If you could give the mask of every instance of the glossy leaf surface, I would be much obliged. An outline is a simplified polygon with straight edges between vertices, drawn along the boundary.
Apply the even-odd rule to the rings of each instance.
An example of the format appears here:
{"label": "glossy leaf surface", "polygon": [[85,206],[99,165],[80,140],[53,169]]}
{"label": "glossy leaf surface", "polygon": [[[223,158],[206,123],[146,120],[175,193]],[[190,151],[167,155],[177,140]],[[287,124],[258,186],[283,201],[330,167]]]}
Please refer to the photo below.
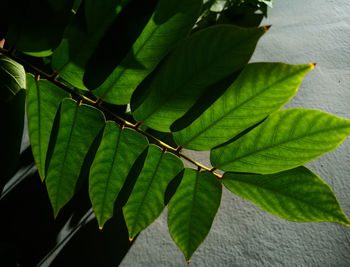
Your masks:
{"label": "glossy leaf surface", "polygon": [[91,145],[96,137],[103,128],[105,123],[104,117],[102,113],[91,106],[83,105],[78,106],[74,100],[68,99],[63,99],[61,107],[59,125],[56,142],[55,141],[51,159],[49,163],[46,178],[46,183],[48,192],[55,216],[57,216],[59,211],[73,196],[76,183],[79,177],[80,171],[87,153]]}
{"label": "glossy leaf surface", "polygon": [[187,127],[180,131],[174,133],[174,138],[177,144],[189,149],[200,150],[208,150],[229,140],[240,133],[264,119],[266,116],[280,108],[294,96],[304,76],[309,70],[313,68],[313,64],[297,65],[290,65],[279,63],[253,63],[246,66],[239,76],[223,95],[200,116]]}
{"label": "glossy leaf surface", "polygon": [[266,30],[266,27],[254,28],[241,28],[229,25],[221,25],[208,28],[201,31],[197,32],[178,46],[175,51],[171,53],[156,72],[152,74],[148,81],[141,84],[139,90],[145,90],[149,94],[136,95],[132,101],[132,105],[133,115],[137,121],[141,121],[148,126],[160,131],[168,131],[171,124],[177,119],[184,115],[208,87],[243,68],[250,58],[254,50],[258,40]]}
{"label": "glossy leaf surface", "polygon": [[278,173],[266,175],[247,175],[241,174],[225,173],[223,180],[223,184],[231,191],[239,196],[252,201],[264,210],[284,219],[299,222],[315,222],[322,221],[335,222],[349,225],[350,222],[343,212],[334,194],[328,185],[315,174],[302,165],[301,167]]}
{"label": "glossy leaf surface", "polygon": [[215,216],[220,205],[222,192],[222,185],[213,174],[206,172],[199,173],[193,169],[185,169],[184,175],[178,189],[169,203],[168,216],[168,223],[169,231],[176,244],[183,252],[187,261],[189,261],[194,252],[204,240],[210,229]]}
{"label": "glossy leaf surface", "polygon": [[101,142],[90,170],[89,192],[94,211],[101,229],[107,220],[111,218],[113,214],[114,204],[117,197],[125,181],[130,170],[137,158],[146,148],[148,144],[146,137],[131,129],[126,128],[121,130],[119,126],[113,122],[109,121],[106,125]]}
{"label": "glossy leaf surface", "polygon": [[100,87],[93,91],[95,95],[100,97],[109,103],[120,104],[129,104],[132,93],[138,85],[157,65],[160,61],[176,43],[180,39],[185,37],[192,27],[199,13],[202,1],[198,0],[160,0],[151,18],[134,44],[129,52],[116,69],[111,74],[107,79]]}
{"label": "glossy leaf surface", "polygon": [[150,225],[161,213],[165,206],[164,201],[165,193],[168,185],[172,180],[184,167],[182,161],[176,156],[168,152],[162,153],[161,149],[154,145],[150,145],[146,159],[142,170],[138,178],[126,205],[123,208],[124,217],[128,228],[130,238],[132,239],[141,231]]}
{"label": "glossy leaf surface", "polygon": [[290,169],[304,164],[327,152],[331,151],[344,141],[346,137],[350,134],[350,121],[327,113],[315,110],[299,109],[286,109],[272,114],[261,124],[245,135],[234,142],[211,151],[211,161],[213,166],[226,171],[246,172],[268,174]]}
{"label": "glossy leaf surface", "polygon": [[36,81],[34,77],[30,74],[27,74],[27,96],[26,100],[28,124],[28,128],[31,145],[34,158],[42,181],[45,179],[45,169],[46,157],[50,139],[51,132],[54,122],[55,117],[62,99],[70,95],[49,81],[45,80]]}

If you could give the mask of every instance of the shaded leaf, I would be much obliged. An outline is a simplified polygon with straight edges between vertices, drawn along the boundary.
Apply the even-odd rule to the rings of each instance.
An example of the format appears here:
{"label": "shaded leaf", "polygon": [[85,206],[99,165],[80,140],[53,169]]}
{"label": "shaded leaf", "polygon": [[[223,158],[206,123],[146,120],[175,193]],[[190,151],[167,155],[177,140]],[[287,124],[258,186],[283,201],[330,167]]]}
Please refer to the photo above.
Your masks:
{"label": "shaded leaf", "polygon": [[[160,131],[168,131],[171,124],[188,110],[208,87],[242,69],[251,56],[258,40],[266,30],[266,27],[254,28],[241,28],[230,25],[221,25],[208,28],[201,31],[197,32],[179,45],[167,58],[160,66],[158,70],[150,76],[149,80],[141,84],[134,97],[131,104],[133,115],[137,121],[141,121],[150,127]],[[137,92],[144,90],[147,92],[139,96]]]}
{"label": "shaded leaf", "polygon": [[1,55],[0,56],[0,117],[2,125],[2,137],[4,141],[2,145],[2,150],[0,167],[2,171],[0,179],[0,192],[4,183],[11,177],[15,171],[20,154],[21,144],[23,132],[24,120],[24,115],[25,89],[25,74],[24,69],[21,65],[5,56]]}
{"label": "shaded leaf", "polygon": [[111,218],[113,214],[114,204],[117,197],[126,179],[131,168],[138,157],[146,148],[148,144],[146,137],[131,129],[125,128],[122,131],[119,126],[113,122],[108,121],[106,125],[101,143],[99,147],[91,167],[90,174],[90,178],[89,191],[92,204],[94,211],[101,229],[107,220]]}
{"label": "shaded leaf", "polygon": [[279,63],[255,63],[253,64],[248,64],[239,76],[223,95],[200,116],[187,127],[180,131],[173,133],[176,143],[186,148],[197,150],[208,150],[229,140],[243,131],[262,120],[268,115],[280,108],[294,96],[304,76],[309,70],[313,68],[313,64],[299,65],[290,65]]}
{"label": "shaded leaf", "polygon": [[180,39],[186,36],[194,24],[200,9],[202,1],[198,0],[160,0],[151,18],[125,58],[121,61],[119,66],[111,73],[105,82],[94,91],[95,95],[100,97],[108,102],[116,104],[126,104],[130,102],[131,95],[138,85],[157,65],[160,61],[176,43]]}
{"label": "shaded leaf", "polygon": [[128,229],[130,238],[132,239],[141,231],[147,227],[158,218],[165,206],[164,199],[165,193],[168,185],[171,181],[184,167],[182,161],[176,156],[167,152],[163,153],[160,148],[154,145],[150,145],[149,147],[147,156],[142,170],[138,178],[126,205],[123,208],[123,212]]}
{"label": "shaded leaf", "polygon": [[188,262],[195,251],[203,241],[209,232],[213,221],[221,202],[222,186],[218,180],[213,174],[206,172],[202,172],[200,173],[193,169],[186,169],[182,180],[176,192],[169,203],[168,216],[168,223],[169,231],[176,244],[183,252]]}
{"label": "shaded leaf", "polygon": [[294,169],[274,174],[264,175],[252,175],[225,173],[222,180],[224,185],[232,192],[255,203],[264,210],[284,219],[299,222],[315,222],[322,221],[335,222],[349,225],[350,222],[343,212],[334,194],[328,185],[324,182],[314,173],[308,169],[302,166]]}
{"label": "shaded leaf", "polygon": [[28,124],[28,128],[30,140],[34,158],[42,181],[45,179],[45,166],[47,152],[54,120],[62,99],[70,95],[49,81],[45,80],[36,81],[34,77],[30,74],[27,74],[27,96],[26,100]]}
{"label": "shaded leaf", "polygon": [[25,72],[23,66],[11,59],[3,55],[0,55],[0,101],[4,102],[8,101],[22,89],[25,89]]}
{"label": "shaded leaf", "polygon": [[[60,73],[60,77],[79,89],[86,89],[91,87],[84,85],[84,76],[86,68],[92,57],[99,62],[91,62],[93,69],[91,73],[94,79],[100,81],[100,68],[105,69],[108,62],[114,64],[119,61],[119,57],[124,56],[125,50],[124,45],[129,49],[129,39],[135,40],[148,19],[148,13],[152,14],[152,7],[136,9],[140,3],[145,2],[140,0],[127,1],[123,0],[116,0],[103,1],[103,3],[99,0],[86,1],[85,6],[81,5],[74,19],[65,32],[64,38],[59,47],[54,51],[52,64],[53,69]],[[137,12],[134,19],[130,21],[130,11]],[[108,46],[107,52],[103,46],[104,44]],[[102,62],[105,64],[94,66],[95,65]],[[146,15],[146,22],[143,20]],[[110,52],[114,49],[113,53]]]}
{"label": "shaded leaf", "polygon": [[56,217],[59,211],[73,196],[76,183],[79,177],[81,166],[83,165],[84,159],[89,149],[95,138],[103,128],[104,124],[104,117],[102,113],[93,107],[85,105],[78,105],[74,100],[68,99],[63,99],[61,107],[59,125],[56,142],[54,145],[52,156],[50,160],[46,174],[46,183],[48,192],[55,216]]}
{"label": "shaded leaf", "polygon": [[344,141],[346,137],[350,134],[350,121],[327,113],[315,110],[299,109],[288,109],[273,113],[262,123],[247,134],[230,144],[212,150],[211,155],[211,162],[214,167],[227,171],[258,173],[268,174],[290,169],[304,164],[327,152],[331,151]]}
{"label": "shaded leaf", "polygon": [[[71,16],[71,9],[73,5],[73,0],[63,0],[59,1],[53,0],[38,0],[34,1],[14,0],[7,0],[5,3],[5,8],[1,8],[6,11],[1,16],[7,23],[9,27],[6,37],[6,42],[10,45],[14,45],[19,50],[26,52],[40,52],[52,49],[58,46],[61,40],[65,28],[69,21],[69,17]],[[38,54],[35,56],[44,56],[39,54]]]}

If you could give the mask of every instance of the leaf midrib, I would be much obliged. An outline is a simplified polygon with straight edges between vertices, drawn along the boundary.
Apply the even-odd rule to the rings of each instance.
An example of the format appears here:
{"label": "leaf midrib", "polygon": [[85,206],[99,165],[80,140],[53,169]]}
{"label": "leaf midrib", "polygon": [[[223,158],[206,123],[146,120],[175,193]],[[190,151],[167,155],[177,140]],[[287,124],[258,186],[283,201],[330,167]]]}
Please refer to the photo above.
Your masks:
{"label": "leaf midrib", "polygon": [[[270,88],[275,86],[280,83],[281,83],[298,73],[300,70],[293,72],[292,74],[287,77],[280,79],[272,84],[268,87],[266,87],[259,92],[259,93],[252,96],[238,105],[234,107],[224,114],[223,115],[223,116],[216,120],[215,120],[210,124],[188,140],[184,143],[183,144],[182,146],[185,146],[202,134],[215,125],[231,113],[252,100],[257,97],[264,93]],[[293,91],[297,91],[297,88],[296,90]]]}
{"label": "leaf midrib", "polygon": [[[76,120],[78,115],[79,107],[77,104],[76,107],[75,113],[73,119],[73,121],[68,139],[67,145],[62,163],[61,164],[61,168],[59,173],[62,174],[66,159],[67,159],[68,151],[70,148],[71,141],[74,129],[76,125]],[[56,191],[55,210],[57,209],[58,205],[59,193],[61,190],[62,179],[62,175],[59,176],[58,185]]]}
{"label": "leaf midrib", "polygon": [[[127,68],[130,63],[128,62],[126,65],[119,74],[114,80],[110,86],[106,89],[104,93],[101,97],[101,101],[102,100],[108,95],[112,88],[118,81],[127,69]],[[137,58],[138,55],[148,42],[153,36],[158,29],[159,29],[160,25],[155,24],[157,25],[153,31],[151,33],[146,39],[144,43],[139,48],[135,54],[135,58]],[[132,51],[132,46],[128,53],[125,57],[124,59],[128,58],[128,54],[129,56],[131,49]],[[121,64],[122,64],[124,60],[123,59],[121,63],[120,66],[122,66]],[[153,19],[153,15],[152,18],[150,19]],[[147,26],[146,24],[146,26],[145,29]],[[142,34],[141,32],[141,34],[140,37]]]}
{"label": "leaf midrib", "polygon": [[271,149],[284,144],[298,140],[315,135],[325,132],[327,132],[339,130],[347,128],[350,128],[350,126],[344,126],[342,127],[335,127],[331,129],[317,131],[310,134],[305,135],[290,139],[287,140],[273,145],[268,146],[258,150],[245,154],[241,156],[225,162],[219,165],[215,166],[216,168],[220,168],[226,165],[241,159],[244,158],[248,157],[259,152]]}
{"label": "leaf midrib", "polygon": [[115,148],[113,155],[112,163],[108,173],[107,179],[105,184],[105,188],[102,201],[101,204],[101,214],[100,216],[102,224],[102,225],[99,226],[103,226],[104,222],[103,222],[105,210],[105,206],[106,198],[107,191],[109,187],[111,176],[113,168],[114,168],[115,160],[117,156],[119,146],[121,137],[123,130],[121,129],[119,129],[119,133]]}
{"label": "leaf midrib", "polygon": [[254,183],[230,177],[224,177],[223,180],[236,181],[236,182],[251,185],[264,190],[269,191],[276,194],[280,195],[288,199],[289,198],[301,203],[306,204],[314,208],[327,214],[333,215],[335,217],[339,218],[339,215],[332,213],[330,213],[322,208],[322,207],[317,206],[296,198],[292,196],[287,194],[283,194],[282,192],[277,191],[270,188],[265,187],[261,185],[254,184]]}
{"label": "leaf midrib", "polygon": [[[193,221],[195,206],[196,198],[198,190],[198,185],[200,172],[197,171],[196,174],[196,178],[194,190],[193,194],[191,210],[190,215],[189,221],[188,238],[188,248],[187,246],[188,251],[186,252],[190,252],[191,246],[191,236],[193,225]],[[187,257],[186,260],[188,260]]]}
{"label": "leaf midrib", "polygon": [[[223,58],[221,57],[215,57],[210,63],[206,64],[205,65],[204,69],[197,70],[197,72],[178,89],[174,89],[173,93],[172,93],[162,101],[164,102],[159,105],[140,122],[144,122],[143,123],[164,106],[171,99],[180,92],[183,92],[183,89],[187,87],[187,85],[191,83],[200,74],[204,72],[211,67],[211,66],[215,64],[213,63]],[[245,38],[238,43],[240,43],[253,38],[254,37],[250,36],[246,38]],[[226,52],[231,50],[234,45],[232,44],[229,49],[225,50],[222,54],[222,55],[226,54]],[[227,76],[223,77],[222,78],[222,79],[226,77]],[[238,69],[234,70],[237,71],[237,70]]]}
{"label": "leaf midrib", "polygon": [[[139,218],[140,210],[141,208],[144,203],[147,196],[150,190],[151,186],[153,183],[160,166],[161,162],[164,157],[164,154],[166,154],[162,152],[161,156],[157,164],[154,172],[153,172],[151,180],[147,187],[147,188],[144,193],[142,200],[139,204],[137,209],[136,218],[134,218],[134,222],[131,229],[133,229],[135,230],[138,219],[137,221],[138,216]],[[135,236],[131,236],[132,238]]]}
{"label": "leaf midrib", "polygon": [[45,176],[45,169],[43,169],[45,165],[44,164],[42,161],[43,156],[42,158],[41,140],[41,96],[40,92],[39,83],[38,81],[35,81],[37,93],[37,97],[38,113],[38,139],[39,157],[40,167],[42,175],[42,180],[44,180]]}

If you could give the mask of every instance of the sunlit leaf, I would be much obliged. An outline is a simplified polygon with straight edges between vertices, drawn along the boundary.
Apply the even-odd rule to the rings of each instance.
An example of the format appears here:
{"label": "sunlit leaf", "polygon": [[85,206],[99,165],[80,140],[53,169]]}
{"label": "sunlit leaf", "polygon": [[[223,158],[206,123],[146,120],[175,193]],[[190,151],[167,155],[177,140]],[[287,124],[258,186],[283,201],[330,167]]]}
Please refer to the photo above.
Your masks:
{"label": "sunlit leaf", "polygon": [[58,131],[53,150],[51,159],[49,163],[46,175],[46,183],[48,192],[55,216],[56,217],[59,211],[73,196],[76,183],[79,177],[80,171],[87,153],[91,145],[96,137],[103,128],[105,122],[103,114],[98,110],[90,106],[84,105],[78,105],[74,100],[68,99],[63,99],[61,107]]}
{"label": "sunlit leaf", "polygon": [[172,198],[169,203],[168,216],[168,223],[169,231],[176,244],[183,252],[187,261],[189,261],[194,252],[204,240],[208,233],[221,202],[222,186],[218,180],[213,174],[206,172],[199,172],[193,169],[185,169],[184,175],[178,189]]}
{"label": "sunlit leaf", "polygon": [[254,28],[241,28],[230,25],[220,25],[199,31],[183,42],[171,53],[156,72],[152,74],[148,81],[141,84],[137,90],[149,92],[138,95],[136,94],[132,101],[132,105],[133,115],[137,121],[141,121],[148,126],[160,131],[168,131],[171,124],[188,110],[208,87],[243,68],[250,58],[255,48],[258,39],[263,35],[267,28],[266,27]]}
{"label": "sunlit leaf", "polygon": [[132,239],[141,231],[150,225],[160,214],[165,207],[164,198],[167,187],[170,182],[184,167],[182,161],[176,156],[167,152],[163,153],[160,148],[154,145],[150,145],[144,166],[138,178],[127,203],[123,208],[123,212],[128,229],[130,238]]}
{"label": "sunlit leaf", "polygon": [[327,152],[331,151],[344,141],[346,137],[350,134],[350,121],[327,113],[315,110],[299,109],[289,109],[278,111],[269,116],[264,122],[236,141],[211,151],[211,159],[212,165],[226,171],[246,172],[268,174],[290,169],[304,164]]}
{"label": "sunlit leaf", "polygon": [[255,63],[249,65],[245,68],[237,79],[217,101],[212,105],[197,119],[184,129],[174,133],[174,138],[177,144],[189,149],[202,150],[209,150],[214,147],[227,141],[265,118],[266,116],[280,108],[294,96],[304,76],[309,70],[313,68],[313,64],[299,65],[290,65],[279,63]]}
{"label": "sunlit leaf", "polygon": [[33,154],[39,174],[43,182],[45,178],[45,168],[46,158],[51,132],[56,114],[62,99],[70,95],[54,84],[47,80],[43,80],[37,81],[31,74],[27,74],[27,96],[26,101],[28,124],[28,130]]}
{"label": "sunlit leaf", "polygon": [[300,222],[313,222],[322,221],[335,222],[349,225],[350,222],[343,212],[334,194],[328,185],[324,182],[313,172],[302,166],[294,169],[274,174],[264,175],[252,175],[225,173],[222,180],[224,185],[232,192],[255,203],[264,210],[282,218],[288,220]]}
{"label": "sunlit leaf", "polygon": [[138,157],[146,148],[148,144],[146,137],[131,129],[125,128],[122,131],[116,123],[109,121],[106,125],[101,142],[90,170],[89,192],[94,211],[101,229],[107,220],[112,217],[114,208],[114,203],[124,183],[131,168]]}

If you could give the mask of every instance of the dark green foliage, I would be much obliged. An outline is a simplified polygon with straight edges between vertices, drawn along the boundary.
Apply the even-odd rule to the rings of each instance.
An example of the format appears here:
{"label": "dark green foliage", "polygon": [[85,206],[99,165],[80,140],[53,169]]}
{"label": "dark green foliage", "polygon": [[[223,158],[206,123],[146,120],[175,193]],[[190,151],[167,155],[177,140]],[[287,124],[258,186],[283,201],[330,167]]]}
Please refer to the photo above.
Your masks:
{"label": "dark green foliage", "polygon": [[[0,57],[0,89],[1,111],[6,137],[0,187],[0,212],[5,215],[0,228],[9,230],[0,232],[4,238],[0,241],[1,264],[76,266],[117,266],[130,246],[128,238],[133,239],[156,219],[168,203],[168,225],[171,236],[189,261],[209,232],[220,204],[223,184],[235,194],[250,200],[268,212],[286,219],[301,222],[326,221],[349,225],[349,221],[329,187],[315,174],[302,165],[335,148],[350,134],[350,121],[316,110],[294,109],[278,110],[293,97],[307,72],[314,68],[314,64],[292,65],[281,63],[248,63],[258,41],[269,27],[259,25],[272,1],[265,0],[223,1],[179,0],[120,0],[62,1],[44,0],[25,2],[19,1],[5,1],[9,5],[0,30],[7,40],[7,48]],[[210,150],[212,168],[203,166],[184,154],[182,147],[197,150]],[[28,148],[20,157],[25,95],[32,159]],[[185,168],[181,159],[191,162],[197,169]],[[12,59],[24,64],[26,69],[35,75],[25,73],[24,68]],[[28,251],[24,251],[23,243],[29,242]],[[16,199],[26,204],[20,209]],[[227,171],[222,177],[216,169]],[[11,219],[17,208],[20,215]],[[25,224],[21,216],[30,217]],[[30,227],[39,229],[31,233]],[[23,7],[19,12],[15,5]],[[38,170],[36,174],[33,160]]]}

